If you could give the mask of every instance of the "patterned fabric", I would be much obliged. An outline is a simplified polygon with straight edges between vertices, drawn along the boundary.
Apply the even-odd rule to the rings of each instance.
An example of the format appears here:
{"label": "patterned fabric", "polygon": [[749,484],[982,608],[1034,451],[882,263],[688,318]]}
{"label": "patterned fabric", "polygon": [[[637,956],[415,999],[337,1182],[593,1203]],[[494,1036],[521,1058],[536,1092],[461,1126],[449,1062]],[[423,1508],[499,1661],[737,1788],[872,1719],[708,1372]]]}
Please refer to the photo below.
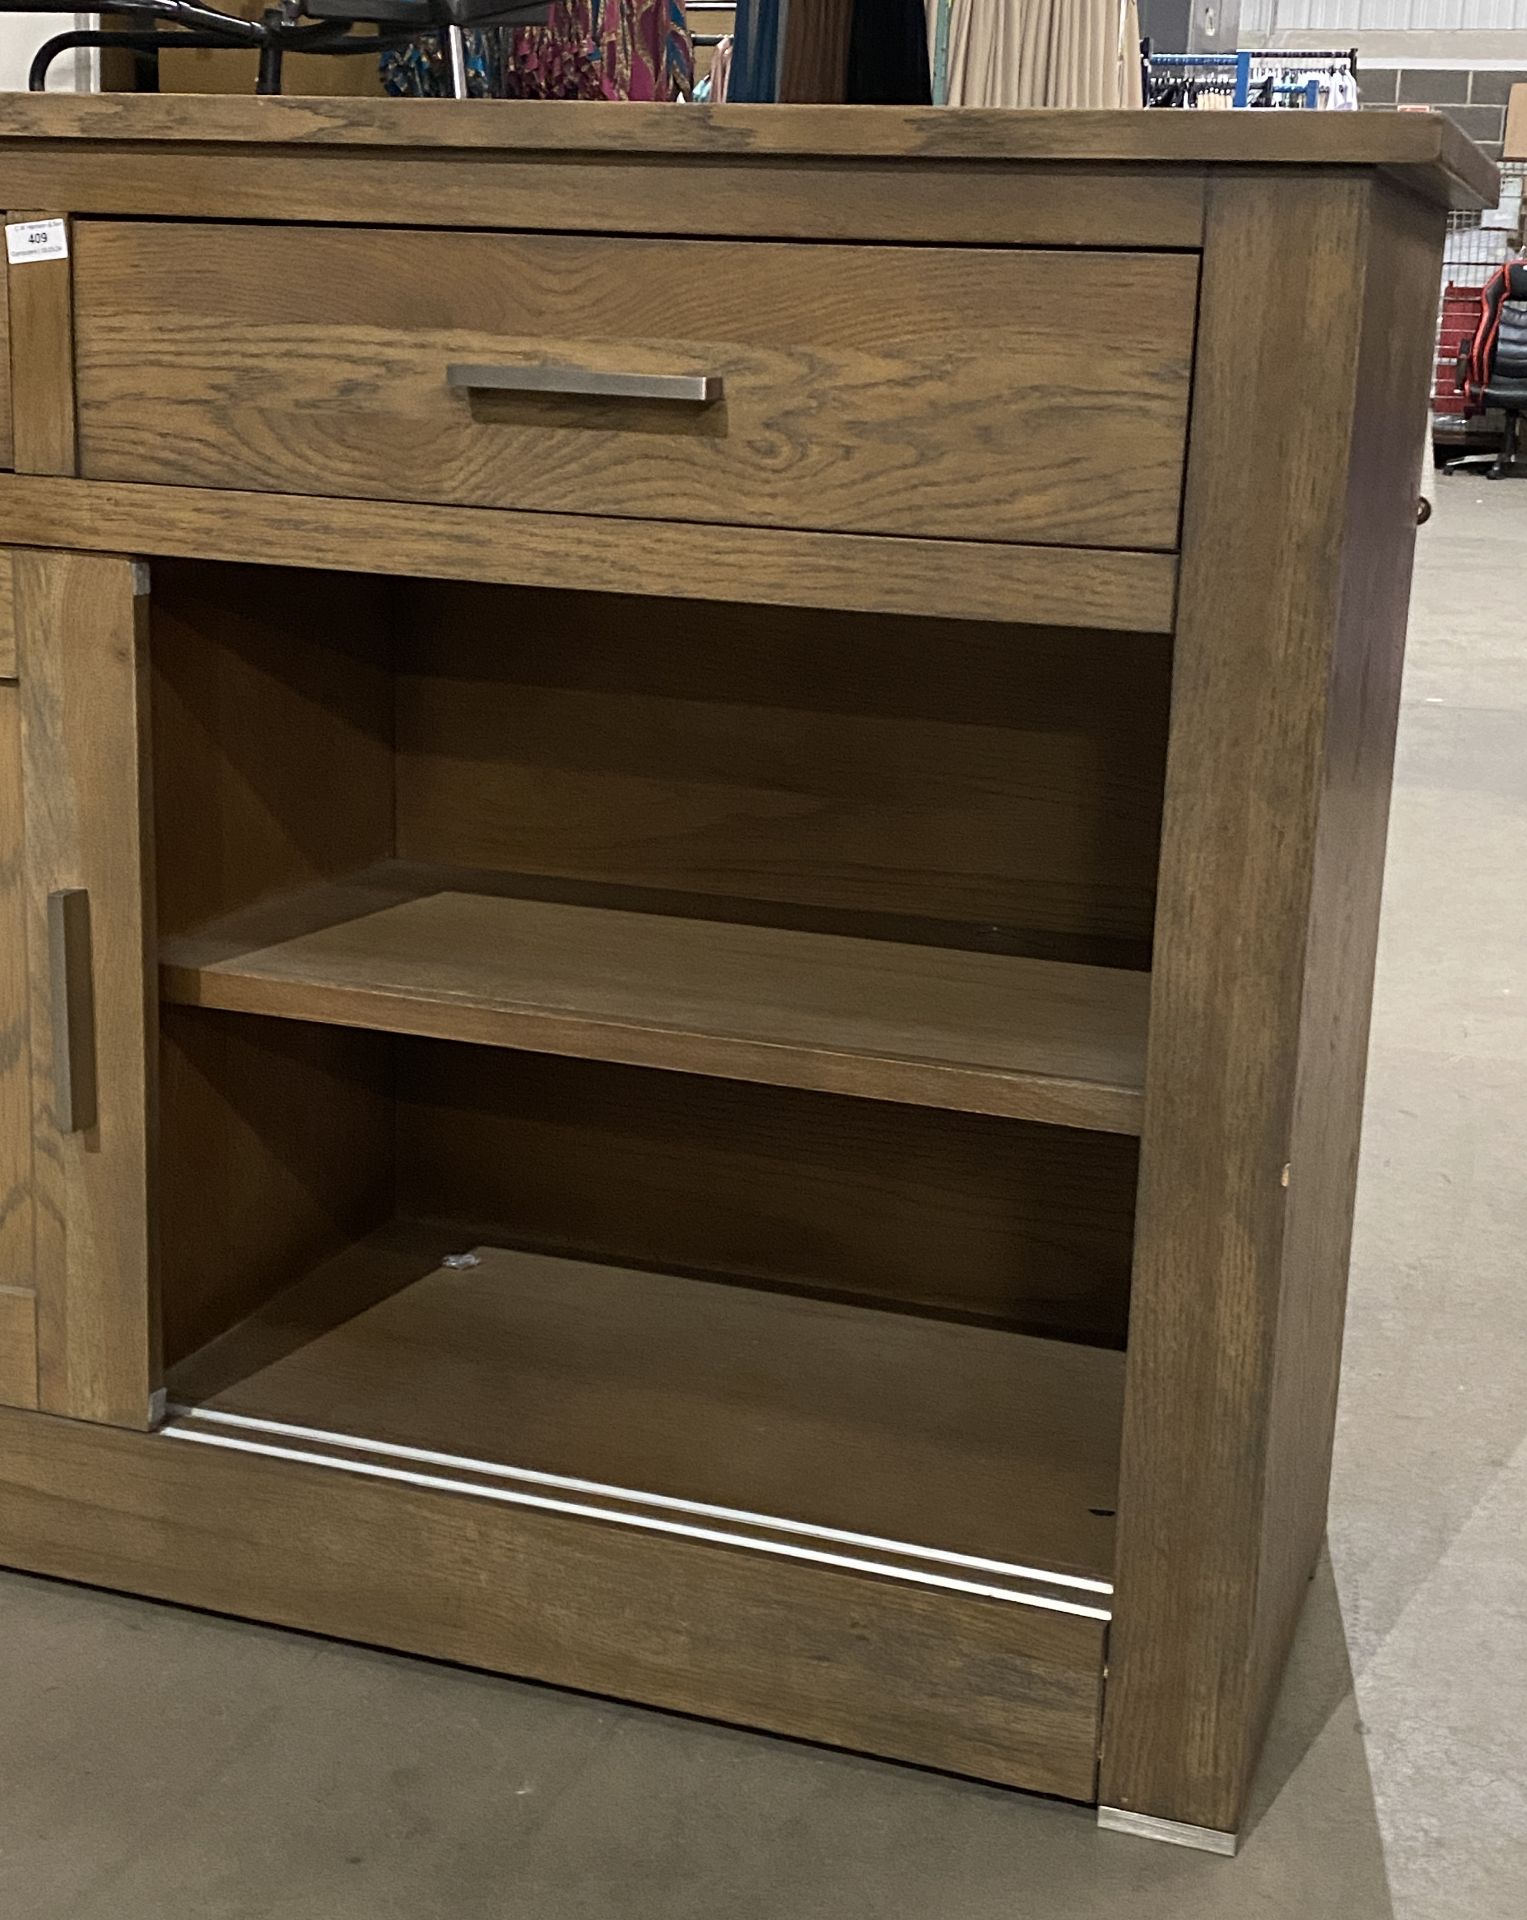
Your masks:
{"label": "patterned fabric", "polygon": [[[695,82],[692,41],[682,0],[555,0],[547,26],[479,30],[467,34],[470,92],[475,96],[528,99],[632,100],[670,102],[689,95]],[[435,35],[382,59],[384,84],[394,94],[450,95],[448,70]]]}

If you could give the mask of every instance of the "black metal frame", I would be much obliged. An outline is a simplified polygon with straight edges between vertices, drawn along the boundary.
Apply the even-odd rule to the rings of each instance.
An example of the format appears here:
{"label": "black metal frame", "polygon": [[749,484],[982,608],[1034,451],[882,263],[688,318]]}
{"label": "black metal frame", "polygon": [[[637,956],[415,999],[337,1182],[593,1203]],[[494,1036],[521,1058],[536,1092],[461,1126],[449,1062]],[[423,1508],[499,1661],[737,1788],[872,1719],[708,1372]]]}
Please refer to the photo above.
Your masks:
{"label": "black metal frame", "polygon": [[[547,0],[278,0],[255,22],[223,13],[197,0],[112,0],[108,12],[145,21],[142,28],[71,28],[49,38],[34,56],[28,76],[29,91],[44,91],[51,64],[64,53],[80,47],[117,48],[151,56],[166,48],[257,49],[259,56],[257,94],[281,94],[284,57],[289,52],[329,55],[378,55],[426,35],[440,35],[451,56],[463,30],[474,26],[543,24],[549,15]],[[60,0],[0,0],[0,12],[77,12],[77,7]],[[373,34],[353,31],[360,25],[375,26]]]}

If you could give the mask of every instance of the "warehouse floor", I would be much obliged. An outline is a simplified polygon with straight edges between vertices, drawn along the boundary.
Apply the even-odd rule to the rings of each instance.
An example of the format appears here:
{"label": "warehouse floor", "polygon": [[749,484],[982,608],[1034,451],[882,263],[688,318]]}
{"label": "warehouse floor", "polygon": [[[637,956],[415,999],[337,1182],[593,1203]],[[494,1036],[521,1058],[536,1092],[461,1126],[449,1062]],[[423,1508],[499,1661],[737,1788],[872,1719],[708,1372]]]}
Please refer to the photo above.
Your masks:
{"label": "warehouse floor", "polygon": [[1097,1831],[1088,1813],[863,1759],[41,1581],[0,1574],[0,1914],[14,1920],[642,1920],[1080,1920],[1125,1914],[1138,1920],[1521,1920],[1527,1877],[1527,876],[1527,622],[1521,611],[1527,484],[1442,479],[1420,550],[1389,871],[1330,1546],[1305,1619],[1242,1856],[1235,1864]]}

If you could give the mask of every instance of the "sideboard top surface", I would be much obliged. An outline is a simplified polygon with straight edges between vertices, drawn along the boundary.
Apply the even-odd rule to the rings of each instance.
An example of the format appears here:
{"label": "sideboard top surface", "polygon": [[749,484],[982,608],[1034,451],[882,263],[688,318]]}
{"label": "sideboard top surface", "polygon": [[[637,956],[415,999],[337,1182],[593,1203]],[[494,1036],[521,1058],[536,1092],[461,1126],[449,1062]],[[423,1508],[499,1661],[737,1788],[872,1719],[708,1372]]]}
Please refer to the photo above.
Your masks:
{"label": "sideboard top surface", "polygon": [[1462,210],[1495,204],[1497,169],[1450,120],[1435,113],[1288,114],[912,108],[788,105],[704,107],[606,103],[257,98],[229,96],[11,94],[0,101],[0,150],[15,141],[185,142],[217,147],[245,145],[751,160],[876,160],[1049,163],[1130,166],[1326,166],[1382,169],[1438,204]]}

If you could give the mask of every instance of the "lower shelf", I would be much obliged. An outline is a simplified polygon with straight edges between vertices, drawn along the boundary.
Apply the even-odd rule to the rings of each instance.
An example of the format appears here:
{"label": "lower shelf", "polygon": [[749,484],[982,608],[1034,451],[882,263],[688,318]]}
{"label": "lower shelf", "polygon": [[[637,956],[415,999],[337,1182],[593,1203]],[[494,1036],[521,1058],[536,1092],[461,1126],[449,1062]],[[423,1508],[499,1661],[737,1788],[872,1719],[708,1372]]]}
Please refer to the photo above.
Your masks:
{"label": "lower shelf", "polygon": [[269,1453],[337,1471],[906,1582],[921,1587],[1106,1621],[1109,1607],[1123,1358],[1112,1352],[786,1294],[464,1244],[440,1262],[450,1230],[398,1225],[346,1251],[172,1376],[173,1436],[230,1450]]}
{"label": "lower shelf", "polygon": [[[396,1222],[329,1261],[172,1372],[170,1423],[157,1435],[96,1440],[57,1430],[0,1461],[0,1527],[13,1481],[22,1531],[37,1522],[35,1565],[68,1574],[917,1762],[1079,1800],[1094,1799],[1112,1567],[1124,1358],[1115,1352],[806,1296],[483,1246],[451,1225]],[[54,1549],[66,1537],[93,1542],[85,1559]]]}

